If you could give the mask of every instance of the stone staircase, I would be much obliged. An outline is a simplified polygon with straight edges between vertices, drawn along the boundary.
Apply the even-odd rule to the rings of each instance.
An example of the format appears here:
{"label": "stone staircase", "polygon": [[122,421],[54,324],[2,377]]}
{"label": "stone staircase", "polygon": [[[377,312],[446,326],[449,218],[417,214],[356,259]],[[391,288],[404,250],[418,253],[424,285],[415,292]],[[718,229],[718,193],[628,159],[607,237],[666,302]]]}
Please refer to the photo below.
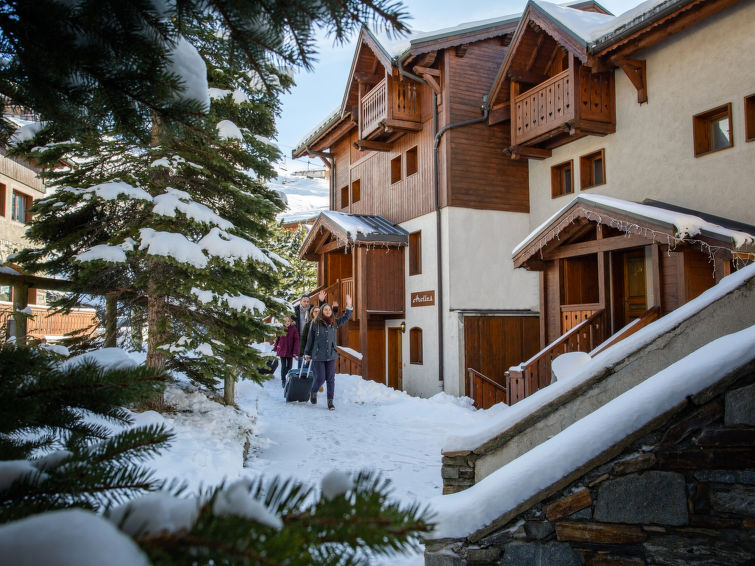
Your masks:
{"label": "stone staircase", "polygon": [[447,441],[442,460],[443,494],[452,494],[468,488],[633,387],[713,340],[755,325],[755,264],[734,273],[695,299],[599,354],[567,380],[556,382],[521,401],[502,414],[502,419],[484,440],[480,441],[480,435],[460,435]]}

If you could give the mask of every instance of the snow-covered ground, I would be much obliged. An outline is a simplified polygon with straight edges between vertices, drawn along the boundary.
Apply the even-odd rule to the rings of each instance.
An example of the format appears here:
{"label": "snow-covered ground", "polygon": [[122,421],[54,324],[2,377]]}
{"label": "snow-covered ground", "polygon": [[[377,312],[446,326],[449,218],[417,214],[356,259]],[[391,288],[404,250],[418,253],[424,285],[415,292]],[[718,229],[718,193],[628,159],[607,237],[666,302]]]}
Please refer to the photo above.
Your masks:
{"label": "snow-covered ground", "polygon": [[[441,465],[441,447],[448,434],[474,425],[500,411],[474,411],[469,399],[458,399],[442,393],[430,399],[417,398],[356,376],[338,374],[336,378],[335,411],[327,411],[324,391],[317,405],[306,403],[285,403],[278,375],[261,385],[243,381],[237,385],[236,396],[239,411],[209,401],[201,393],[186,393],[176,388],[170,389],[166,399],[178,409],[175,414],[144,413],[136,416],[137,424],[163,422],[174,429],[176,438],[169,450],[149,464],[164,478],[177,478],[188,483],[190,490],[242,477],[292,477],[317,487],[330,470],[354,471],[365,469],[378,470],[393,483],[393,497],[408,504],[415,502],[425,503],[442,492]],[[422,553],[375,562],[384,566],[411,566],[424,564]],[[243,462],[244,443],[250,430],[248,458]]]}
{"label": "snow-covered ground", "polygon": [[312,178],[300,175],[293,175],[289,172],[277,169],[278,177],[268,181],[268,186],[272,189],[284,193],[288,204],[286,211],[280,215],[284,217],[302,212],[327,209],[329,205],[329,183],[327,179],[321,178]]}

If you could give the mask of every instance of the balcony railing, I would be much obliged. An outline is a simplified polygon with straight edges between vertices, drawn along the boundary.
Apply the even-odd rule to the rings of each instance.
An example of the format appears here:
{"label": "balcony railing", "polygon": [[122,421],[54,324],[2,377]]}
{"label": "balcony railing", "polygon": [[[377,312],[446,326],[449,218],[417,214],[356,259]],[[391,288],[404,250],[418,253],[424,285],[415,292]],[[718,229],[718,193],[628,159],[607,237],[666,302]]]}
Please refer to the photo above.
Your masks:
{"label": "balcony railing", "polygon": [[570,329],[555,341],[536,354],[530,359],[506,372],[507,382],[507,387],[510,397],[508,403],[512,404],[530,395],[551,383],[551,361],[563,353],[578,351],[589,352],[603,341],[604,312],[602,309],[596,311]]}
{"label": "balcony railing", "polygon": [[515,97],[514,102],[514,145],[522,144],[532,139],[556,129],[575,117],[573,92],[569,68],[533,88]]}
{"label": "balcony railing", "polygon": [[506,387],[494,381],[473,368],[468,368],[467,383],[468,394],[473,399],[475,407],[479,409],[486,409],[500,402],[507,403],[507,391]]}
{"label": "balcony railing", "polygon": [[357,320],[356,300],[354,290],[354,281],[352,276],[348,278],[338,279],[330,285],[319,287],[309,295],[310,299],[314,304],[317,300],[320,292],[325,291],[326,297],[324,301],[332,305],[334,301],[337,301],[342,312],[345,307],[345,298],[348,293],[352,298],[352,313],[351,320]]}
{"label": "balcony railing", "polygon": [[[87,329],[100,324],[94,308],[82,308],[72,309],[69,314],[54,313],[52,308],[40,305],[29,305],[33,316],[27,320],[27,337],[39,340],[48,339],[52,337],[61,337],[78,330]],[[9,302],[0,302],[0,333],[4,339],[10,338],[9,330],[13,316],[13,304]]]}
{"label": "balcony railing", "polygon": [[364,139],[379,127],[382,121],[387,118],[388,100],[388,86],[387,79],[383,79],[368,92],[361,100],[361,119],[360,138]]}
{"label": "balcony railing", "polygon": [[361,106],[360,139],[376,138],[382,132],[384,126],[398,130],[419,130],[421,117],[419,92],[415,82],[396,80],[388,77],[379,82],[361,98]]}

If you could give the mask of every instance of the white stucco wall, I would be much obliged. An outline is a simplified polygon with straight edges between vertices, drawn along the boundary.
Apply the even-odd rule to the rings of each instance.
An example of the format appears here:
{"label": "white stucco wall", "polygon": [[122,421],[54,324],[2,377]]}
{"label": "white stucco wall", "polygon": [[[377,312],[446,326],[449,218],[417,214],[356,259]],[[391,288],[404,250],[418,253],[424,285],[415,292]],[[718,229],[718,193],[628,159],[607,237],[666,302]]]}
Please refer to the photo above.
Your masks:
{"label": "white stucco wall", "polygon": [[[534,228],[571,200],[572,194],[551,199],[550,167],[573,158],[575,189],[579,192],[579,157],[605,147],[606,184],[590,189],[586,193],[603,194],[634,201],[650,198],[748,223],[755,224],[755,142],[745,142],[744,97],[755,93],[755,33],[755,2],[742,2],[634,57],[647,60],[648,104],[637,104],[637,92],[622,71],[615,70],[617,127],[615,133],[604,137],[589,136],[555,149],[551,158],[541,161],[530,160],[530,229]],[[733,147],[695,158],[693,150],[693,116],[732,102]]]}

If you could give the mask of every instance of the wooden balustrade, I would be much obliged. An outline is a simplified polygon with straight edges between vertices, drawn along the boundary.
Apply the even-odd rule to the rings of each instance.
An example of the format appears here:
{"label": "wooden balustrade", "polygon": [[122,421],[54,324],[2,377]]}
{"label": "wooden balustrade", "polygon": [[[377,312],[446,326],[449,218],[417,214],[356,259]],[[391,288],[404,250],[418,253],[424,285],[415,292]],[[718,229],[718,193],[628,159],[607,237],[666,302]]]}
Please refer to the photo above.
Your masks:
{"label": "wooden balustrade", "polygon": [[390,119],[410,121],[420,121],[420,106],[417,85],[412,81],[403,80],[405,81],[392,81],[391,95],[392,107],[392,113]]}
{"label": "wooden balustrade", "polygon": [[514,136],[512,143],[516,145],[521,144],[557,128],[575,117],[574,96],[569,68],[533,88],[519,95],[514,98],[514,126],[513,130]]}
{"label": "wooden balustrade", "polygon": [[326,295],[325,303],[326,302],[332,305],[334,301],[338,302],[340,308],[345,308],[345,297],[348,293],[352,298],[352,306],[353,310],[351,320],[357,320],[357,313],[354,289],[354,280],[352,276],[348,278],[339,279],[327,286],[321,286],[308,295],[313,304],[317,303],[320,291],[325,291]]}
{"label": "wooden balustrade", "polygon": [[362,360],[358,353],[354,352],[349,349],[339,346],[337,346],[338,355],[339,355],[337,362],[336,369],[337,373],[341,373],[353,375],[362,375]]}
{"label": "wooden balustrade", "polygon": [[[54,313],[52,308],[40,305],[29,305],[33,316],[27,320],[27,336],[33,339],[41,340],[47,338],[64,336],[74,331],[91,328],[100,324],[95,310],[91,308],[84,308],[72,309],[69,314]],[[9,323],[13,315],[13,304],[9,302],[0,302],[0,332],[5,340],[9,337],[8,333]]]}
{"label": "wooden balustrade", "polygon": [[640,330],[651,323],[660,318],[660,306],[654,306],[643,313],[639,318],[635,319],[590,352],[590,356],[594,356]]}
{"label": "wooden balustrade", "polygon": [[[555,341],[522,364],[506,372],[507,380],[507,387],[510,393],[509,404],[513,404],[551,383],[551,363],[553,359],[564,353],[577,351],[590,352],[603,341],[604,317],[603,309],[594,312],[587,318],[569,330]],[[520,379],[523,390],[518,383],[511,383]]]}
{"label": "wooden balustrade", "polygon": [[479,409],[485,409],[489,408],[495,404],[502,402],[507,403],[508,396],[506,387],[494,381],[476,370],[472,368],[467,368],[467,388],[469,392],[469,396],[473,399],[475,407]]}
{"label": "wooden balustrade", "polygon": [[377,84],[366,94],[361,98],[360,127],[360,138],[364,139],[379,127],[380,123],[387,118],[387,96],[388,90],[387,79],[384,79]]}

